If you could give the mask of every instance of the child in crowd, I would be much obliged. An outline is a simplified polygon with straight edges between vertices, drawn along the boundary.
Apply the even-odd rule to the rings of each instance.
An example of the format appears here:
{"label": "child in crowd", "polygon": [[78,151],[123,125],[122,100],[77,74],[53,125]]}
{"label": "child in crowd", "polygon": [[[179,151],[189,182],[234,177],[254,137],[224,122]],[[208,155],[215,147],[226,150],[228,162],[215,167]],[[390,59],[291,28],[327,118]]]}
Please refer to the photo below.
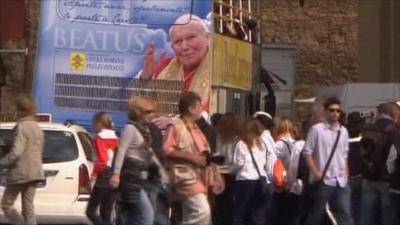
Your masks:
{"label": "child in crowd", "polygon": [[[103,112],[98,112],[93,119],[93,126],[95,133],[93,143],[96,153],[96,158],[94,168],[91,179],[94,185],[87,208],[86,213],[91,222],[98,225],[112,225],[111,217],[112,211],[117,195],[117,191],[108,184],[112,174],[112,167],[115,150],[117,149],[118,143],[118,138],[114,130],[112,130],[113,124],[110,114]],[[97,208],[100,206],[100,214],[99,216]]]}

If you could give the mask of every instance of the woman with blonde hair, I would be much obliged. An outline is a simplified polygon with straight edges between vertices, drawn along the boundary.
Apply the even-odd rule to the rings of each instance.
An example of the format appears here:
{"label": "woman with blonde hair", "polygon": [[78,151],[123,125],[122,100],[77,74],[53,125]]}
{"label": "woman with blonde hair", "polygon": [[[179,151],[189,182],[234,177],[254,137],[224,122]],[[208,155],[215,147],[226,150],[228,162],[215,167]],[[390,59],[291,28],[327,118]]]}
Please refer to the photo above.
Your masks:
{"label": "woman with blonde hair", "polygon": [[152,139],[148,125],[154,117],[156,108],[155,102],[149,98],[143,97],[132,97],[128,103],[128,115],[130,120],[124,127],[117,152],[115,158],[113,174],[109,183],[115,188],[119,186],[122,203],[127,214],[125,224],[134,225],[152,225],[154,221],[154,211],[147,193],[144,188],[148,178],[148,171],[154,164],[154,153],[152,147]]}
{"label": "woman with blonde hair", "polygon": [[297,171],[302,150],[304,145],[304,141],[300,141],[301,137],[298,127],[294,125],[290,119],[283,117],[275,118],[275,128],[274,133],[276,154],[278,158],[283,164],[284,171],[282,175],[283,182],[282,186],[278,186],[272,198],[272,203],[273,207],[272,212],[274,224],[280,225],[293,224],[297,224],[299,219],[298,212],[299,201],[302,190],[302,182],[297,177]]}
{"label": "woman with blonde hair", "polygon": [[290,158],[295,140],[293,139],[294,127],[293,123],[287,118],[283,117],[277,117],[274,122],[275,124],[274,134],[275,144],[276,153],[278,158],[282,160],[286,170],[289,170]]}
{"label": "woman with blonde hair", "polygon": [[267,196],[266,191],[266,180],[267,175],[264,169],[266,165],[266,148],[260,138],[261,135],[264,129],[256,119],[250,119],[245,121],[241,128],[240,140],[236,146],[233,159],[233,168],[236,173],[236,181],[234,187],[234,203],[232,224],[237,225],[251,224],[256,225],[265,225],[266,209],[266,200]]}

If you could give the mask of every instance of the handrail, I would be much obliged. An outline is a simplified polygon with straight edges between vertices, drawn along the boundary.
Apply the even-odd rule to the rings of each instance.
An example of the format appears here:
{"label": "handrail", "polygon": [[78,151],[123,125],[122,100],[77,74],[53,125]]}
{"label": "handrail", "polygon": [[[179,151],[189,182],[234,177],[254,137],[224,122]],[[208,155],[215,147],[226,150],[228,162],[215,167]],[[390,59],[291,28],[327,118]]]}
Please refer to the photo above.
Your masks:
{"label": "handrail", "polygon": [[0,54],[4,54],[17,53],[25,53],[23,54],[28,55],[28,48],[24,48],[26,49],[0,49]]}
{"label": "handrail", "polygon": [[[230,3],[226,3],[220,0],[217,0],[213,2],[220,3],[220,6],[225,6],[231,9],[232,7],[232,9],[236,9],[245,14],[250,15],[257,18],[261,17],[252,12],[248,10],[238,7],[237,7],[233,5],[228,4]],[[241,5],[241,2],[240,3]]]}
{"label": "handrail", "polygon": [[232,22],[240,23],[240,24],[245,26],[247,27],[249,26],[245,23],[239,20],[240,21],[236,20],[235,19],[237,18],[230,19],[232,18],[222,15],[222,16],[217,13],[213,13],[214,16],[220,18],[221,18],[225,21]]}
{"label": "handrail", "polygon": [[[250,28],[249,33],[249,41],[252,42],[252,38],[253,34],[252,36],[252,31]],[[248,7],[251,11],[251,1],[248,1]],[[252,15],[250,13],[249,18],[250,19],[252,19]]]}

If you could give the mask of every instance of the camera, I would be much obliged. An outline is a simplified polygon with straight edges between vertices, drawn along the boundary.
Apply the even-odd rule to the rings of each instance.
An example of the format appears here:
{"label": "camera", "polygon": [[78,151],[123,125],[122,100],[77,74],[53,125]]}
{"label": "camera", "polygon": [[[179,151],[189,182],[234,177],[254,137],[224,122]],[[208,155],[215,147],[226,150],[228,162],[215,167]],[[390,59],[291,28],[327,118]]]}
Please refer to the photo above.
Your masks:
{"label": "camera", "polygon": [[207,165],[210,165],[212,163],[219,165],[223,165],[225,161],[225,157],[221,155],[214,155],[209,151],[205,151],[201,154],[206,157],[206,161]]}
{"label": "camera", "polygon": [[360,112],[360,117],[363,118],[373,118],[374,116],[374,112],[372,111],[362,111],[364,112]]}
{"label": "camera", "polygon": [[12,143],[4,143],[4,142],[0,140],[0,158],[2,158],[7,154],[9,153],[12,147]]}

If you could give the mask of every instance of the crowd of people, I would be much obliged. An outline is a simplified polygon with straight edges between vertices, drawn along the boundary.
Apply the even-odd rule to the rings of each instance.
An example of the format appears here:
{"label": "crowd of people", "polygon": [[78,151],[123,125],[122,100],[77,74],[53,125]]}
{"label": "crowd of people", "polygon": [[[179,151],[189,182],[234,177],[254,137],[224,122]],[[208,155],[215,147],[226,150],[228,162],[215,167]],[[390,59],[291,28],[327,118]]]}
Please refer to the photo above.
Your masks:
{"label": "crowd of people", "polygon": [[[125,126],[119,138],[115,131],[110,113],[100,112],[93,117],[93,144],[96,156],[95,166],[91,176],[93,186],[87,210],[87,217],[95,224],[112,224],[113,205],[118,202],[118,223],[129,225],[177,224],[194,225],[243,225],[247,224],[266,225],[338,224],[343,225],[361,224],[382,225],[398,224],[400,208],[400,157],[396,157],[400,149],[400,107],[393,102],[379,105],[374,116],[367,121],[357,112],[348,114],[346,124],[342,121],[343,115],[339,99],[328,98],[323,105],[324,117],[311,124],[303,123],[301,128],[288,118],[271,115],[261,111],[257,112],[250,118],[241,118],[236,113],[213,114],[210,125],[202,116],[203,109],[201,97],[193,92],[185,92],[179,102],[179,116],[170,119],[164,135],[154,122],[157,108],[155,101],[146,97],[134,97],[128,101],[129,122]],[[43,135],[34,119],[34,103],[31,97],[25,97],[18,99],[17,108],[20,118],[17,124],[15,142],[10,152],[0,160],[1,168],[9,168],[7,186],[1,204],[2,209],[9,218],[18,224],[36,224],[34,212],[33,199],[36,183],[44,178],[40,160],[43,143]],[[23,195],[22,217],[12,206],[19,192]],[[31,163],[28,172],[26,162]],[[27,176],[19,176],[24,171]]]}

